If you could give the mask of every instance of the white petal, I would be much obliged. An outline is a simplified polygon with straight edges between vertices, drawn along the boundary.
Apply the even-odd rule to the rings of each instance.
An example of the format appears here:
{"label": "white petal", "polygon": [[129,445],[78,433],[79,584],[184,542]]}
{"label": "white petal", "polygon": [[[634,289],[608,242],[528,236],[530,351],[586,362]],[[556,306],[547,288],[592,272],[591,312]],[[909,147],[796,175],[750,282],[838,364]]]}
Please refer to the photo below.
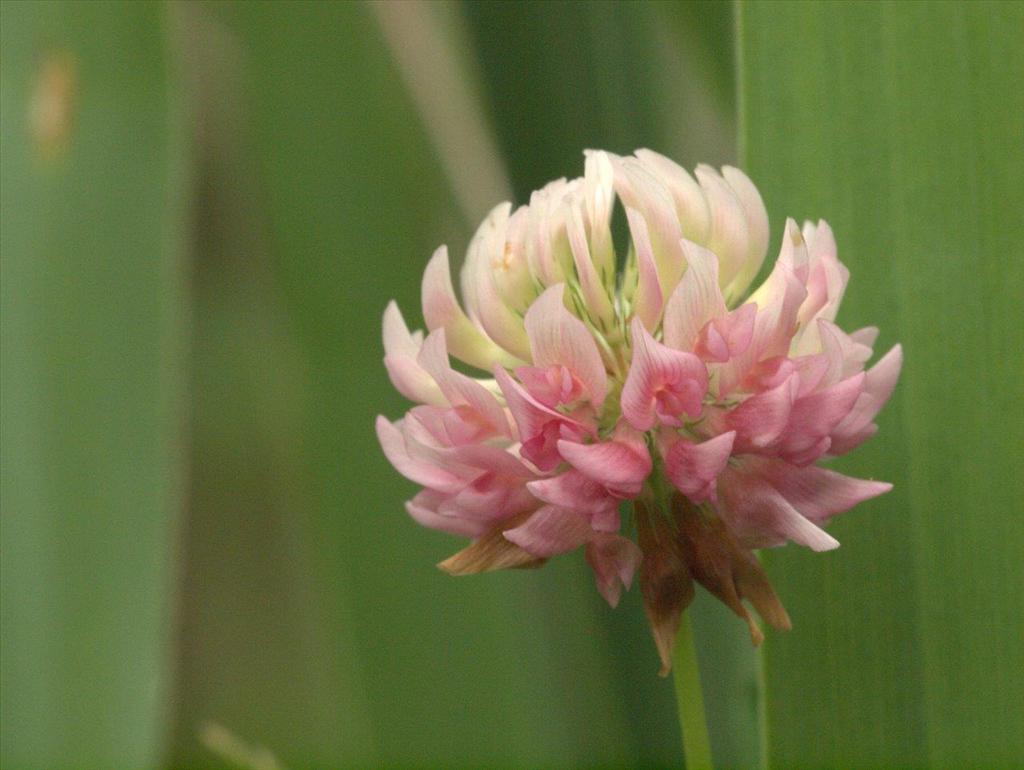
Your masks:
{"label": "white petal", "polygon": [[722,170],[723,177],[735,194],[742,206],[745,214],[749,238],[749,247],[743,265],[724,292],[729,296],[738,297],[742,295],[756,276],[766,256],[769,243],[769,222],[767,212],[761,196],[756,187],[746,175],[737,168],[726,166]]}
{"label": "white petal", "polygon": [[499,347],[478,327],[468,318],[458,303],[452,285],[446,247],[442,246],[434,253],[424,273],[422,285],[422,299],[424,319],[429,330],[445,328],[448,347],[451,354],[471,365],[489,371],[496,364],[514,366],[522,363],[519,359]]}
{"label": "white petal", "polygon": [[690,241],[682,241],[688,266],[685,273],[666,304],[663,325],[665,345],[682,350],[692,350],[700,331],[709,320],[726,315],[726,306],[718,283],[718,260],[712,252]]}
{"label": "white petal", "polygon": [[708,200],[711,214],[711,227],[706,246],[720,258],[719,279],[728,300],[737,299],[736,295],[730,294],[728,290],[734,286],[734,280],[744,267],[750,247],[750,235],[743,206],[732,189],[715,169],[706,165],[699,165],[696,170],[696,176]]}
{"label": "white petal", "polygon": [[711,215],[707,200],[701,187],[686,170],[668,158],[648,149],[641,149],[636,151],[635,155],[646,167],[658,177],[671,193],[682,229],[682,234],[686,239],[699,243],[707,243],[711,224]]}

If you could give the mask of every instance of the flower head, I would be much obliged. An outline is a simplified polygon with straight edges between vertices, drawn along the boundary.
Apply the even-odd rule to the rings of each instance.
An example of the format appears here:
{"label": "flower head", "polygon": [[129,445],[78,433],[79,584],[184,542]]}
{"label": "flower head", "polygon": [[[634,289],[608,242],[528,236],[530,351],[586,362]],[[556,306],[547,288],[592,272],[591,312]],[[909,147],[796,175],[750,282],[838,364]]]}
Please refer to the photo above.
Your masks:
{"label": "flower head", "polygon": [[[470,243],[461,274],[462,305],[455,296],[445,247],[436,250],[423,275],[422,301],[427,333],[410,331],[394,302],[384,311],[384,363],[395,388],[418,404],[395,423],[379,416],[376,429],[385,454],[399,472],[425,488],[406,504],[411,517],[425,526],[471,538],[473,543],[439,565],[453,575],[536,565],[582,546],[600,592],[613,607],[637,574],[665,673],[679,621],[699,582],[747,622],[755,645],[764,637],[742,602],[745,598],[768,624],[787,629],[790,621],[751,549],[779,546],[790,540],[821,552],[839,545],[823,528],[832,517],[891,488],[885,483],[851,478],[815,465],[819,460],[848,452],[875,433],[874,418],[895,387],[903,356],[897,345],[865,372],[878,330],[869,327],[848,334],[833,323],[849,277],[827,223],[786,223],[779,256],[764,283],[749,292],[768,249],[768,219],[760,194],[739,169],[698,166],[695,177],[658,153],[640,149],[630,158],[588,151],[582,179],[553,181],[515,211],[506,203],[493,209]],[[611,223],[616,199],[625,210],[630,243],[614,244]],[[474,378],[452,367],[450,357],[482,373]],[[625,527],[620,513],[632,500],[633,526]]]}

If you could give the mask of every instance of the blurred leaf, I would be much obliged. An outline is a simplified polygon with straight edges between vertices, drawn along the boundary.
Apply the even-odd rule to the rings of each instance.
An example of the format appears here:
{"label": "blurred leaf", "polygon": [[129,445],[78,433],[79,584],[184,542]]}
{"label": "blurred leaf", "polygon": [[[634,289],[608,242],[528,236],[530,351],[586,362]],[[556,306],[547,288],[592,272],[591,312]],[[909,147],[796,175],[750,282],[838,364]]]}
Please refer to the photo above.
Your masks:
{"label": "blurred leaf", "polygon": [[[324,745],[321,764],[450,765],[623,764],[636,750],[624,728],[626,718],[612,688],[605,633],[594,627],[580,593],[595,590],[564,579],[557,564],[542,574],[491,575],[459,581],[437,571],[435,563],[461,546],[456,539],[416,527],[401,505],[414,491],[384,460],[372,429],[378,411],[396,418],[407,405],[392,391],[381,363],[380,318],[388,298],[397,297],[411,323],[418,325],[419,281],[430,252],[453,234],[462,244],[469,238],[441,168],[369,7],[360,4],[210,5],[237,43],[245,66],[244,103],[254,149],[254,180],[272,277],[281,289],[281,305],[311,383],[299,390],[297,460],[303,472],[277,481],[282,496],[308,501],[313,543],[314,606],[327,615],[332,667],[359,666],[367,701],[350,703],[351,691],[335,691],[337,711],[368,708],[374,735],[356,747]],[[537,609],[537,594],[552,584],[566,586],[549,604],[562,607],[558,623],[582,631],[571,635],[548,623]],[[294,764],[290,752],[247,730],[240,736],[272,749],[285,765]],[[280,733],[288,718],[272,714],[267,731]],[[585,732],[575,725],[588,719],[600,722],[601,730]],[[225,694],[208,697],[226,704]]]}
{"label": "blurred leaf", "polygon": [[179,84],[170,69],[162,7],[154,4],[54,2],[2,4],[2,236],[2,499],[2,764],[6,767],[150,767],[157,763],[160,746],[174,521],[180,503],[181,287],[179,254],[184,218],[181,204],[187,154],[181,129]]}
{"label": "blurred leaf", "polygon": [[732,55],[730,27],[731,6],[724,3],[647,4],[588,2],[468,2],[463,5],[482,70],[498,136],[505,151],[519,202],[527,202],[531,192],[555,178],[581,174],[583,148],[598,148],[625,154],[645,145],[664,153],[690,168],[701,161],[719,165],[735,159],[731,79],[710,75],[727,68]]}
{"label": "blurred leaf", "polygon": [[[716,0],[690,0],[683,2],[661,4],[663,22],[669,25],[679,54],[693,72],[688,77],[705,87],[709,95],[721,112],[727,116],[731,126],[735,118],[736,105],[735,32],[735,16],[733,4]],[[733,131],[719,138],[733,145],[735,136]]]}
{"label": "blurred leaf", "polygon": [[878,323],[883,348],[901,340],[908,361],[894,401],[882,415],[880,434],[838,466],[851,472],[894,480],[896,491],[840,519],[833,528],[844,548],[825,556],[791,550],[769,557],[769,570],[793,618],[795,630],[766,647],[772,763],[780,767],[1010,767],[1024,763],[1024,639],[1024,526],[1020,449],[1024,445],[1021,298],[1024,292],[1021,264],[1023,189],[1024,81],[1024,5],[1017,3],[747,3],[740,5],[743,121],[747,163],[765,198],[777,231],[785,216],[829,218],[852,278],[840,321],[849,328]]}
{"label": "blurred leaf", "polygon": [[[281,755],[293,767],[367,763],[374,755],[372,728],[350,632],[328,637],[321,595],[314,586],[311,559],[309,469],[303,461],[303,411],[310,397],[311,380],[271,271],[262,212],[251,192],[256,187],[241,91],[243,62],[237,41],[198,4],[174,5],[178,43],[186,60],[196,159],[191,273],[192,309],[190,468],[182,554],[182,598],[177,639],[170,765],[178,767],[233,767],[231,756]],[[331,590],[337,613],[346,607],[343,585]]]}
{"label": "blurred leaf", "polygon": [[498,201],[508,200],[511,195],[507,173],[485,110],[477,64],[474,59],[460,5],[452,0],[436,0],[430,3],[396,3],[389,0],[374,0],[368,3],[387,42],[389,51],[415,105],[420,123],[428,136],[449,181],[453,195],[468,223],[480,222]]}

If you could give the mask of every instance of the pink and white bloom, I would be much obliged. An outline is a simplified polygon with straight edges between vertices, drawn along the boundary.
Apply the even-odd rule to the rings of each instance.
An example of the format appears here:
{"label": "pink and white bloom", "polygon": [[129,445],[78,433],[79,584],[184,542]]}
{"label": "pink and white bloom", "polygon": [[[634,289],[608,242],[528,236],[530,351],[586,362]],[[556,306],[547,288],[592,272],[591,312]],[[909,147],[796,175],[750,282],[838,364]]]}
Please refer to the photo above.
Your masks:
{"label": "pink and white bloom", "polygon": [[[658,153],[640,149],[631,157],[588,151],[582,178],[552,182],[518,209],[503,203],[490,212],[472,240],[460,274],[461,302],[455,292],[445,247],[438,248],[423,274],[422,301],[426,331],[410,331],[395,302],[384,313],[384,363],[395,388],[418,405],[396,422],[378,417],[377,434],[387,457],[400,473],[424,488],[406,505],[410,515],[422,525],[473,539],[471,544],[439,565],[455,575],[537,564],[582,546],[600,592],[614,606],[637,574],[665,672],[678,622],[699,582],[748,622],[755,644],[764,637],[741,601],[746,598],[769,625],[788,629],[788,617],[751,550],[794,542],[820,552],[839,545],[823,528],[832,517],[891,489],[888,483],[851,478],[816,464],[853,449],[877,431],[874,419],[895,388],[903,357],[898,344],[867,370],[877,329],[844,332],[834,321],[849,277],[828,224],[786,222],[777,261],[761,285],[751,288],[770,245],[767,213],[755,185],[738,169],[699,166],[694,176]],[[631,242],[614,244],[610,224],[615,203],[623,206]],[[472,377],[451,366],[451,356],[479,374]]]}

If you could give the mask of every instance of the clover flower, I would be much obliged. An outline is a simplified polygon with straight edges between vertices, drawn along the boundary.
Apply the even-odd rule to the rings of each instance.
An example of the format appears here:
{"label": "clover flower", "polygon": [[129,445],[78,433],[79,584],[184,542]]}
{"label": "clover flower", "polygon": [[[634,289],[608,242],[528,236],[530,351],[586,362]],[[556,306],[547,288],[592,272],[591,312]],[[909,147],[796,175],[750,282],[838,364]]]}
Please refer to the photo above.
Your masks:
{"label": "clover flower", "polygon": [[[515,211],[507,202],[493,209],[473,237],[461,273],[462,308],[455,295],[445,246],[436,250],[423,276],[422,307],[428,333],[410,332],[394,301],[383,314],[384,363],[395,388],[418,405],[395,423],[379,416],[376,428],[384,453],[399,472],[424,488],[406,506],[420,524],[474,541],[438,566],[456,575],[542,564],[553,556],[583,547],[600,592],[613,607],[638,571],[646,611],[666,674],[679,621],[699,582],[747,622],[755,645],[764,638],[743,600],[775,628],[790,628],[790,621],[752,550],[795,542],[821,552],[839,545],[823,528],[832,517],[892,488],[886,483],[852,478],[816,465],[819,460],[849,452],[876,432],[874,418],[895,387],[903,358],[898,344],[866,372],[877,328],[845,332],[833,323],[849,277],[828,224],[786,222],[779,257],[763,284],[747,294],[769,248],[768,218],[753,182],[736,168],[697,167],[695,177],[659,153],[640,149],[630,158],[588,151],[583,178],[551,182]],[[613,244],[612,217],[617,198],[625,211],[630,243]],[[484,374],[475,378],[451,366],[451,357]],[[622,513],[632,501],[632,527],[624,527]]]}

